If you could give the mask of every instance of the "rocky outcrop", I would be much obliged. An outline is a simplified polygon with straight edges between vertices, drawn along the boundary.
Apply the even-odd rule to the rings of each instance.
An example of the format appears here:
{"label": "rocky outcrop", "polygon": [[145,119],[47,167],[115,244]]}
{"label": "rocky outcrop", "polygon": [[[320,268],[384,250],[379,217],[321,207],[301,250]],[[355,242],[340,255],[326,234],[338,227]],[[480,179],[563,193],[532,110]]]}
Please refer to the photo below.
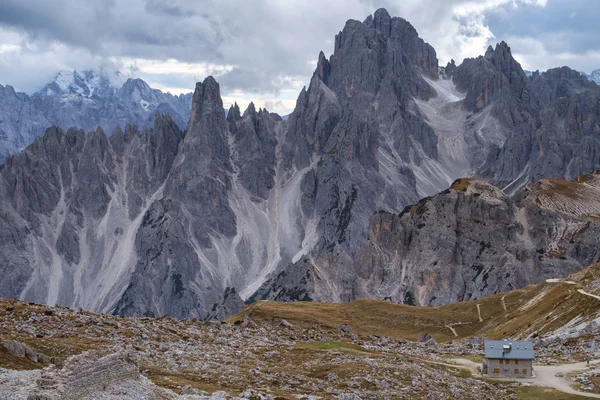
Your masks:
{"label": "rocky outcrop", "polygon": [[251,196],[263,199],[268,199],[270,191],[274,185],[276,157],[275,152],[277,140],[273,134],[277,121],[267,110],[261,109],[257,112],[252,102],[241,117],[238,109],[233,109],[228,115],[229,128],[232,135],[233,149],[232,159],[234,167],[237,169],[240,183],[247,189]]}
{"label": "rocky outcrop", "polygon": [[133,353],[115,353],[101,358],[96,352],[86,352],[79,355],[70,357],[62,369],[51,367],[44,369],[36,387],[28,396],[26,400],[59,400],[110,399],[145,399],[164,400],[178,398],[173,392],[158,387],[145,377],[141,375]]}
{"label": "rocky outcrop", "polygon": [[[438,305],[481,298],[489,295],[522,287],[543,279],[564,276],[598,260],[597,238],[600,233],[600,224],[597,220],[598,210],[598,175],[587,177],[589,184],[560,181],[551,185],[542,181],[523,190],[514,199],[507,196],[500,190],[482,181],[464,179],[456,182],[450,189],[407,208],[400,214],[381,212],[373,218],[368,238],[361,248],[355,262],[332,253],[314,261],[318,268],[310,263],[300,263],[289,269],[297,274],[303,271],[305,279],[286,280],[286,270],[269,282],[263,296],[270,299],[281,299],[281,294],[293,290],[299,298],[304,294],[318,301],[347,301],[357,298],[385,299],[412,305]],[[341,282],[336,292],[318,289],[321,281]],[[329,272],[342,265],[344,271]]]}
{"label": "rocky outcrop", "polygon": [[51,358],[47,356],[34,350],[26,344],[15,340],[8,340],[3,342],[3,346],[9,354],[22,358],[27,358],[31,361],[35,363],[47,363],[51,362]]}
{"label": "rocky outcrop", "polygon": [[240,312],[244,306],[244,302],[241,298],[237,292],[235,288],[231,288],[227,287],[224,292],[222,298],[219,302],[214,304],[206,318],[208,320],[224,320]]}
{"label": "rocky outcrop", "polygon": [[497,139],[490,142],[484,135],[470,135],[469,142],[482,143],[474,148],[485,155],[476,166],[475,175],[484,178],[505,189],[512,194],[528,183],[541,178],[552,178],[571,179],[596,169],[599,165],[598,112],[596,105],[600,100],[600,87],[586,79],[577,72],[566,67],[549,70],[541,74],[537,72],[528,79],[518,63],[513,59],[509,46],[502,41],[494,50],[491,46],[484,56],[473,59],[467,59],[450,73],[458,88],[467,94],[462,105],[474,114],[470,119],[475,122],[483,116],[493,116],[500,127],[481,127],[476,132],[496,131]]}

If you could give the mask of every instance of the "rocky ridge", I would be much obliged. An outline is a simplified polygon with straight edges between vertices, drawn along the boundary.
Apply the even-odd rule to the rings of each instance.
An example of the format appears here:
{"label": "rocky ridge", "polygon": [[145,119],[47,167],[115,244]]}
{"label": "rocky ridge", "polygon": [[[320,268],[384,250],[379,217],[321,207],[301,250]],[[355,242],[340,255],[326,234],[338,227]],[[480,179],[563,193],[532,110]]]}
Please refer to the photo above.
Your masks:
{"label": "rocky ridge", "polygon": [[192,94],[175,96],[152,88],[142,79],[126,78],[117,71],[108,69],[97,71],[61,71],[54,80],[39,91],[31,95],[15,91],[13,87],[0,85],[0,160],[23,149],[38,137],[42,136],[47,128],[53,125],[66,129],[70,127],[78,127],[88,131],[100,126],[105,132],[110,133],[118,126],[123,127],[128,124],[136,125],[141,129],[152,126],[155,113],[169,114],[181,129],[185,128],[189,118]]}
{"label": "rocky ridge", "polygon": [[[456,181],[449,189],[405,208],[400,214],[382,211],[373,217],[367,239],[361,247],[354,262],[341,260],[337,254],[324,254],[321,258],[301,260],[290,275],[284,272],[270,278],[258,294],[258,298],[288,301],[307,298],[323,301],[348,301],[358,298],[386,299],[401,303],[424,306],[439,305],[482,298],[492,294],[520,288],[537,280],[564,276],[598,261],[597,238],[600,233],[599,211],[600,203],[600,173],[581,176],[578,182],[555,180],[541,180],[525,188],[512,197],[486,182],[467,178]],[[327,273],[338,273],[337,279],[344,283],[335,291],[319,290],[320,282]],[[344,265],[343,272],[336,269],[337,265]]]}
{"label": "rocky ridge", "polygon": [[[28,343],[38,351],[62,359],[63,367],[34,363],[20,364],[23,369],[46,367],[31,372],[0,369],[0,396],[10,392],[11,399],[97,398],[114,400],[128,398],[187,399],[282,399],[314,396],[339,399],[359,398],[368,399],[389,396],[409,399],[421,396],[444,398],[451,396],[472,399],[484,397],[516,399],[515,387],[499,383],[484,382],[447,363],[447,356],[480,356],[483,350],[469,341],[437,342],[432,339],[425,343],[383,336],[358,335],[348,326],[331,327],[316,325],[301,327],[282,321],[270,322],[254,322],[248,318],[241,324],[226,324],[167,318],[123,318],[58,307],[50,307],[3,299],[0,310],[0,334],[5,338]],[[548,354],[548,363],[564,358],[579,359],[583,356],[567,342],[555,340],[547,346],[542,342],[536,343],[540,355]],[[12,367],[22,359],[0,352],[0,367]],[[11,392],[22,379],[28,379],[28,383]],[[555,351],[558,347],[562,350],[560,356]]]}
{"label": "rocky ridge", "polygon": [[[503,41],[482,56],[439,68],[434,49],[420,38],[411,24],[380,9],[363,21],[350,20],[336,37],[333,55],[320,54],[310,85],[300,93],[295,110],[286,121],[251,104],[243,113],[235,104],[225,117],[218,83],[211,76],[196,86],[187,127],[182,133],[175,118],[157,116],[153,128],[139,133],[131,126],[116,130],[109,140],[101,130],[86,134],[74,128],[65,133],[55,127],[22,152],[6,160],[0,175],[1,220],[0,225],[0,295],[124,315],[193,317],[226,316],[246,302],[259,299],[347,301],[363,297],[419,304],[435,304],[470,299],[564,275],[598,260],[594,244],[597,227],[592,215],[564,214],[565,209],[550,209],[527,200],[523,187],[538,178],[570,179],[598,168],[598,103],[600,88],[566,67],[527,77]],[[463,175],[484,179],[494,186],[477,181],[463,190],[445,190]],[[67,86],[63,89],[71,95],[94,97],[89,86]],[[421,202],[414,214],[404,209],[427,195],[433,198]],[[576,206],[586,213],[595,209],[581,202]]]}

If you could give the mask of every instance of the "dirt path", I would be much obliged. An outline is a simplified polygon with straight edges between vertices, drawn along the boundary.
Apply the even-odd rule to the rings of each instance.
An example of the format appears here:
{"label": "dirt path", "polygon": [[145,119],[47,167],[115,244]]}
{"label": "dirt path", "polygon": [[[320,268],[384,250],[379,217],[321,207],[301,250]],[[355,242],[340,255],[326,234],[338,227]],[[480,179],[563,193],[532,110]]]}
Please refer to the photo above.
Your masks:
{"label": "dirt path", "polygon": [[550,279],[546,279],[546,283],[562,283],[574,285],[577,285],[577,283],[572,281],[559,279],[557,278],[554,278]]}
{"label": "dirt path", "polygon": [[459,335],[454,326],[467,325],[471,324],[469,323],[471,322],[456,322],[458,323],[454,323],[445,325],[443,325],[447,328],[451,330],[455,337],[458,337]]}
{"label": "dirt path", "polygon": [[594,398],[600,398],[600,395],[578,391],[572,388],[569,381],[564,378],[554,376],[560,372],[565,375],[572,372],[584,371],[589,369],[584,361],[580,363],[559,365],[555,366],[534,366],[534,370],[536,378],[526,380],[538,386],[550,386],[562,392]]}
{"label": "dirt path", "polygon": [[600,296],[599,296],[586,292],[582,289],[578,289],[578,292],[584,295],[595,298],[595,299],[600,300]]}
{"label": "dirt path", "polygon": [[458,337],[459,336],[457,332],[452,326],[453,325],[445,325],[445,327],[451,330],[455,337]]}
{"label": "dirt path", "polygon": [[505,298],[507,295],[506,293],[501,299],[501,301],[504,311],[507,312],[507,306],[506,308]]}
{"label": "dirt path", "polygon": [[479,322],[483,322],[482,316],[481,315],[480,304],[475,305],[477,306],[477,309],[479,318]]}
{"label": "dirt path", "polygon": [[[575,363],[549,366],[534,365],[533,370],[536,377],[525,379],[497,379],[503,381],[514,381],[524,383],[529,383],[538,386],[547,387],[551,387],[562,392],[577,395],[584,396],[590,398],[600,398],[599,394],[588,393],[575,390],[570,386],[571,382],[562,377],[557,377],[556,374],[560,372],[565,375],[574,372],[589,370],[587,366],[586,362]],[[457,365],[470,370],[475,375],[479,375],[478,368],[480,364],[464,358],[451,359]],[[600,364],[600,360],[593,360],[590,365]]]}

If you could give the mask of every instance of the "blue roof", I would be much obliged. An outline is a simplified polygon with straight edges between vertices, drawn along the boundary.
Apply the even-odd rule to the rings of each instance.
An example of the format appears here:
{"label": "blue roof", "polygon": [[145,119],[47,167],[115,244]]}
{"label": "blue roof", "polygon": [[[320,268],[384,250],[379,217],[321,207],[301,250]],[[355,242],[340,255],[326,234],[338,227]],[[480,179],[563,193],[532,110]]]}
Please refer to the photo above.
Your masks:
{"label": "blue roof", "polygon": [[500,341],[484,340],[485,356],[488,359],[507,359],[530,360],[534,359],[533,345],[531,341]]}

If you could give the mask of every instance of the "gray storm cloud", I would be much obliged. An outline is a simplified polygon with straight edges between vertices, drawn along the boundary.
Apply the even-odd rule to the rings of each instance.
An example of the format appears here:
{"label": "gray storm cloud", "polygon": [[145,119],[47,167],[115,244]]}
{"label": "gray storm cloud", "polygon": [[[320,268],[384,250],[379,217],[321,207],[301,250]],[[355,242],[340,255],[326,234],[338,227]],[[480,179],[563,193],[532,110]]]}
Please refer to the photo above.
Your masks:
{"label": "gray storm cloud", "polygon": [[[180,0],[176,1],[142,0],[117,1],[95,0],[83,1],[73,0],[3,0],[0,4],[0,83],[15,85],[18,89],[30,92],[38,89],[60,69],[82,69],[95,66],[108,60],[131,60],[128,72],[151,80],[164,87],[193,88],[194,81],[204,78],[198,74],[211,72],[209,67],[190,74],[177,71],[144,72],[134,60],[175,60],[180,63],[223,66],[217,74],[225,92],[273,93],[275,97],[283,90],[296,89],[308,81],[314,69],[318,52],[332,53],[333,38],[348,19],[363,19],[380,7],[386,7],[390,14],[403,17],[414,25],[424,39],[434,45],[442,62],[480,54],[488,44],[504,39],[514,38],[513,50],[525,61],[526,68],[538,60],[545,51],[548,56],[559,43],[564,53],[579,53],[597,50],[598,29],[590,14],[597,14],[595,2],[578,0],[572,3],[576,21],[564,22],[570,7],[552,1],[524,0],[407,0],[403,1],[381,0],[313,0],[286,2],[272,0],[242,1],[220,0]],[[526,54],[514,46],[520,44],[538,49],[538,55],[528,60]],[[552,40],[553,29],[560,29],[562,40]],[[545,63],[565,64],[570,60],[550,60]],[[579,25],[577,17],[587,22]],[[576,29],[567,29],[571,23]]]}

